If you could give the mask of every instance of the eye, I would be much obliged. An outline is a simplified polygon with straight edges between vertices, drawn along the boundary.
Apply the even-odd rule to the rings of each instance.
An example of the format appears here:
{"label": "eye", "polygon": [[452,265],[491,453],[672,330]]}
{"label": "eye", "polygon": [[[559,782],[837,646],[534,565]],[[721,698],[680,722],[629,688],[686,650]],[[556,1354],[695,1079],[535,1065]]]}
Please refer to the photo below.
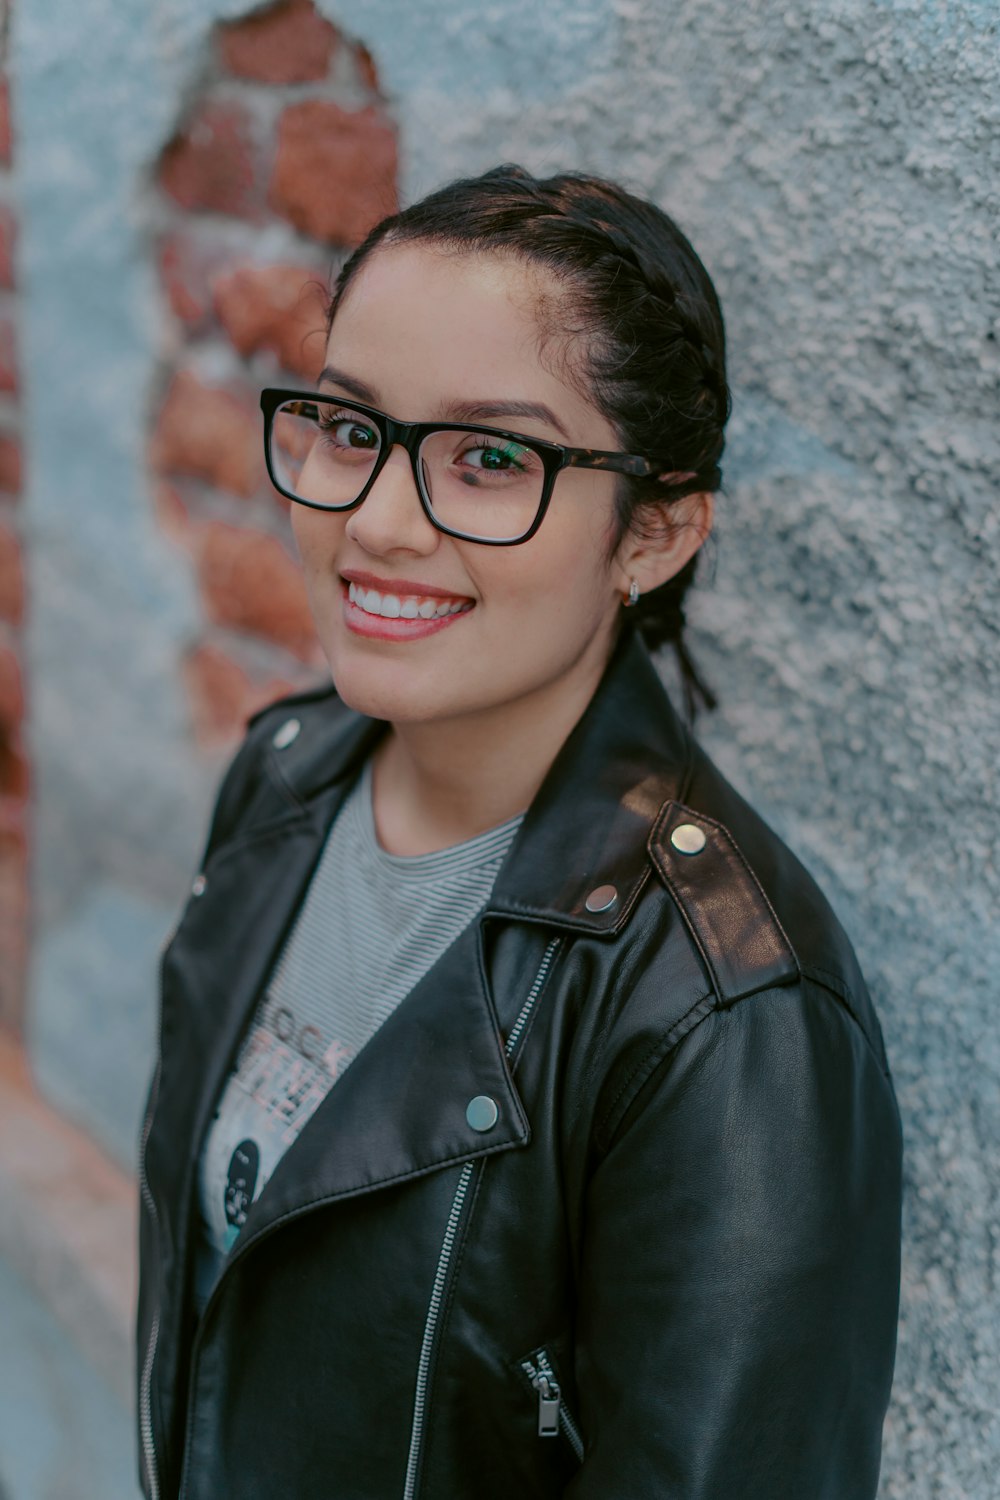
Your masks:
{"label": "eye", "polygon": [[535,460],[531,451],[514,443],[483,435],[477,439],[461,454],[462,462],[469,467],[488,473],[525,473]]}
{"label": "eye", "polygon": [[327,443],[335,449],[357,452],[374,452],[380,447],[380,437],[378,431],[358,414],[342,411],[324,412],[320,414],[319,425]]}

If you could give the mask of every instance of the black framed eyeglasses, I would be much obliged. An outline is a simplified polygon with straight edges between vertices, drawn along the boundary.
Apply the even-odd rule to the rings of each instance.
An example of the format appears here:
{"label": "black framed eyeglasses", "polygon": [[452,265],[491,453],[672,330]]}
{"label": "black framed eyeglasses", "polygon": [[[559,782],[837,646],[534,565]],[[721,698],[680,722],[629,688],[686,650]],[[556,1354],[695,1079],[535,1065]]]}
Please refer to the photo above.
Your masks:
{"label": "black framed eyeglasses", "polygon": [[509,431],[472,424],[398,421],[379,410],[354,401],[286,389],[266,388],[259,398],[265,421],[265,457],[272,484],[289,500],[324,511],[348,511],[362,504],[396,443],[409,454],[421,506],[432,525],[447,535],[496,547],[526,542],[537,531],[548,508],[556,476],[563,468],[574,467],[644,476],[657,472],[651,461],[637,455],[571,447]]}

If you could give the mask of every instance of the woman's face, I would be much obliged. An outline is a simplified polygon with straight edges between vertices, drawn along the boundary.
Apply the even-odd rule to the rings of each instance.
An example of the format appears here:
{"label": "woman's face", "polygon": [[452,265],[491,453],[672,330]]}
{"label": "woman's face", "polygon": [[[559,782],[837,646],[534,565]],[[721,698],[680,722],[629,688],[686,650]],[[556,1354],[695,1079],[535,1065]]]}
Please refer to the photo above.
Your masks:
{"label": "woman's face", "polygon": [[[614,476],[596,471],[562,470],[540,529],[528,542],[505,548],[454,539],[433,528],[421,509],[408,454],[396,446],[359,509],[335,514],[292,505],[292,519],[316,626],[339,694],[352,708],[392,722],[458,722],[531,699],[542,713],[549,695],[564,690],[589,695],[603,670],[627,576],[607,555],[613,531]],[[539,294],[556,292],[546,274],[512,260],[411,245],[381,248],[363,265],[338,311],[328,341],[322,392],[361,399],[400,420],[478,420],[469,407],[489,406],[485,424],[580,447],[618,449],[611,425],[584,397],[540,362]],[[463,607],[432,630],[422,616],[384,620],[350,601],[351,582],[365,591],[423,602],[453,600]],[[544,408],[534,415],[504,414],[507,403]]]}

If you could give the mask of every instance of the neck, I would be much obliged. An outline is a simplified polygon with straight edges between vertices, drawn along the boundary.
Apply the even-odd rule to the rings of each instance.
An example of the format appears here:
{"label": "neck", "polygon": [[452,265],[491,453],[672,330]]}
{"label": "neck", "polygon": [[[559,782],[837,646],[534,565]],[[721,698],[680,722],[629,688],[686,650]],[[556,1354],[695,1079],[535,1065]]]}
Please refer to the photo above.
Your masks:
{"label": "neck", "polygon": [[580,663],[576,671],[501,707],[444,721],[394,724],[375,752],[373,767],[373,805],[378,841],[389,853],[414,856],[462,842],[527,810],[561,747],[587,707],[600,678],[603,662]]}

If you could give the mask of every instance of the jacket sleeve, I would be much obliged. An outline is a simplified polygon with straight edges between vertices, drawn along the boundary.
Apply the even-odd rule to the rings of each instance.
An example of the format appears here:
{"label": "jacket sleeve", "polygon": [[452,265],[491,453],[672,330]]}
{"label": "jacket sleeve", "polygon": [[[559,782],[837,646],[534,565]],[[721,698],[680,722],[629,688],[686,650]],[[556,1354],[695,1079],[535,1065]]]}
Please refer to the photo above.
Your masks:
{"label": "jacket sleeve", "polygon": [[650,1071],[622,1116],[590,1181],[581,1268],[576,1374],[586,1458],[565,1495],[575,1500],[873,1500],[877,1488],[882,1426],[891,1384],[898,1311],[901,1143],[897,1110],[889,1078],[858,1025],[832,992],[802,979],[712,1011]]}

